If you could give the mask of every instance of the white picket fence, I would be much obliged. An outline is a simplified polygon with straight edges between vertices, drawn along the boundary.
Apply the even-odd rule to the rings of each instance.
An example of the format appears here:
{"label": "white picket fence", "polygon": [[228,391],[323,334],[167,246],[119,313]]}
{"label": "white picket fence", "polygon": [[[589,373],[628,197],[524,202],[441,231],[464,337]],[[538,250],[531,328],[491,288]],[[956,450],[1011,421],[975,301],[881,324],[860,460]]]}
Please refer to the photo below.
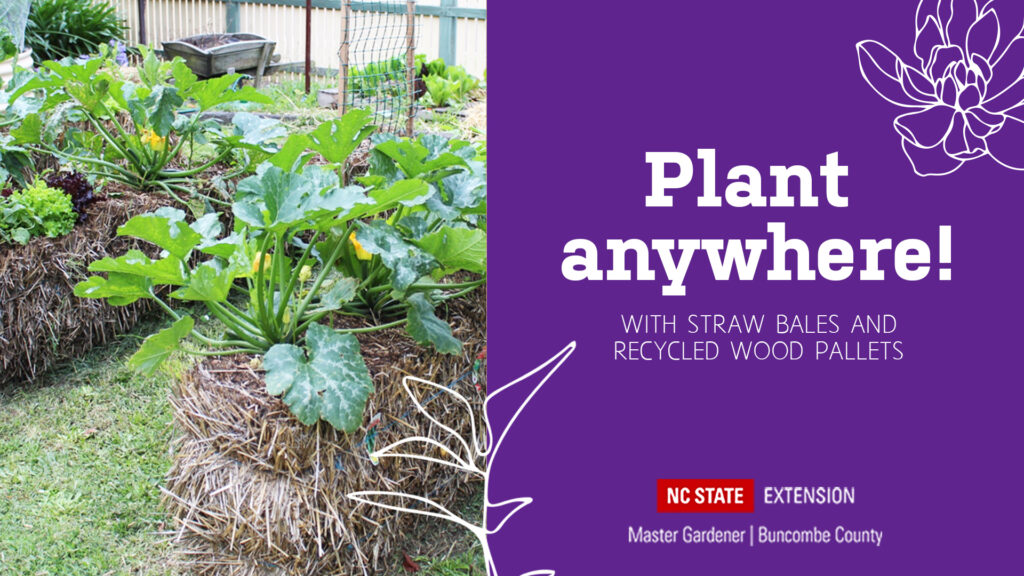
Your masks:
{"label": "white picket fence", "polygon": [[[227,32],[229,3],[222,0],[146,0],[145,24],[147,44],[160,49],[162,42],[199,34]],[[300,62],[304,60],[305,40],[305,7],[282,5],[271,0],[251,2],[238,3],[238,31],[258,34],[277,41],[276,52],[281,55],[281,62]],[[341,9],[314,7],[312,19],[311,57],[316,67],[334,69],[339,65],[338,49],[341,41],[342,14]],[[455,64],[462,65],[472,74],[482,78],[486,65],[487,28],[485,19],[459,18],[456,23]],[[416,18],[417,27],[416,50],[432,59],[440,55],[441,17],[419,14]],[[129,43],[136,44],[139,40],[139,0],[109,0],[127,21]],[[456,7],[486,9],[486,0],[458,0]],[[353,65],[360,66],[367,62],[359,62],[360,46],[353,46]],[[416,3],[421,6],[440,6],[440,0],[423,0]],[[356,11],[353,16],[357,20],[370,14]],[[386,17],[404,20],[405,16],[395,15]],[[326,2],[315,2],[322,6]]]}

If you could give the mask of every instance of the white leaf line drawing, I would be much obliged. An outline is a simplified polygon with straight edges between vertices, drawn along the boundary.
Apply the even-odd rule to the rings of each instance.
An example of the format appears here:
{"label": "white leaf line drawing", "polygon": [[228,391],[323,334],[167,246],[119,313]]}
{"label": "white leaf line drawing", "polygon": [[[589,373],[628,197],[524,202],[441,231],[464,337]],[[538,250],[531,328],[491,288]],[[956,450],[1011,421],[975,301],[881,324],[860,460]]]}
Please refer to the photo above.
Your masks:
{"label": "white leaf line drawing", "polygon": [[[488,395],[484,403],[484,425],[487,435],[486,446],[480,446],[477,424],[470,403],[464,396],[445,386],[411,376],[403,378],[403,387],[418,411],[455,441],[460,454],[456,454],[450,447],[424,436],[407,437],[374,451],[372,455],[377,458],[409,458],[452,467],[480,477],[484,482],[484,497],[483,518],[479,525],[466,520],[425,496],[392,491],[360,491],[349,493],[347,497],[356,502],[395,511],[448,520],[466,528],[477,538],[482,546],[489,576],[499,576],[489,545],[488,537],[500,531],[510,518],[534,501],[531,497],[523,497],[492,503],[489,496],[489,473],[492,463],[511,428],[533,398],[576,349],[574,340],[553,356],[532,370]],[[470,417],[472,439],[468,441],[429,413],[409,386],[411,382],[434,389],[435,394],[448,394],[466,409]],[[491,401],[502,393],[527,381],[540,374],[540,380],[518,407],[495,442],[487,415]],[[407,447],[418,443],[440,449],[442,454],[452,458],[448,460],[422,454],[395,451],[400,447]],[[488,529],[488,512],[511,506],[515,506],[506,513],[493,529]],[[544,569],[525,573],[520,576],[555,576],[555,570]],[[416,508],[390,503],[388,499],[406,500],[420,504],[424,508]]]}

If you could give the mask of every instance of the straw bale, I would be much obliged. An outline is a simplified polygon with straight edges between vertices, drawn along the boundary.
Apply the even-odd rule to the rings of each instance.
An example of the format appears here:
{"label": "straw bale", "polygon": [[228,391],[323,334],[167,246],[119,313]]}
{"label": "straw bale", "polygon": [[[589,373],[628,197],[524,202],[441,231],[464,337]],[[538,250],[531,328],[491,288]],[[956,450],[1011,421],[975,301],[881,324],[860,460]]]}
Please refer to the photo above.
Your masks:
{"label": "straw bale", "polygon": [[79,299],[73,296],[73,286],[88,277],[87,265],[92,261],[111,255],[119,255],[132,248],[146,249],[130,239],[116,237],[116,229],[131,217],[169,204],[170,199],[158,195],[137,193],[122,187],[107,186],[104,199],[86,207],[87,219],[66,236],[54,239],[36,238],[24,246],[0,244],[0,385],[34,379],[58,361],[74,357],[132,327],[149,307],[144,302],[125,307],[113,307],[100,300]]}
{"label": "straw bale", "polygon": [[[471,369],[486,340],[486,296],[483,288],[447,308],[456,335],[466,342],[462,356],[446,356],[418,347],[400,328],[359,336],[362,351],[376,384],[359,431],[348,436],[323,423],[309,428],[297,422],[280,399],[267,395],[262,377],[245,356],[206,359],[183,377],[172,399],[179,437],[163,500],[175,523],[173,537],[182,561],[192,573],[215,576],[261,576],[372,573],[389,564],[399,542],[412,527],[415,517],[349,502],[345,494],[357,490],[396,490],[428,496],[448,507],[467,494],[476,478],[449,467],[408,459],[382,459],[376,467],[370,460],[365,442],[370,419],[381,414],[375,445],[380,447],[413,434],[421,434],[453,446],[449,438],[418,413],[402,387],[402,376],[411,375],[450,385],[471,400],[479,426],[486,389],[485,370],[479,371],[475,383]],[[426,404],[430,413],[468,439],[471,433],[469,413],[444,395]],[[414,390],[423,401],[433,395],[426,387]]]}
{"label": "straw bale", "polygon": [[463,138],[473,141],[483,140],[486,139],[487,129],[487,106],[486,91],[481,91],[479,100],[473,102],[467,106],[464,112],[464,117],[460,124],[460,131]]}

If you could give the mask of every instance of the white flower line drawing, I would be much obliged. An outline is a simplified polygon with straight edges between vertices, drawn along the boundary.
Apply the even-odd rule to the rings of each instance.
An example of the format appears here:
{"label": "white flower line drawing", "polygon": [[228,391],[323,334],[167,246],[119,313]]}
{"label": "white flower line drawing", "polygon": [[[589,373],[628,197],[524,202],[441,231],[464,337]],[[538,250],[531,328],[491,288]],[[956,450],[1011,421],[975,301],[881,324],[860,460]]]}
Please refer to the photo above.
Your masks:
{"label": "white flower line drawing", "polygon": [[967,162],[988,156],[1000,165],[1013,170],[1024,170],[1024,26],[1017,30],[1005,47],[1001,47],[1004,33],[993,0],[979,8],[977,0],[921,0],[917,8],[914,52],[920,66],[908,65],[890,49],[875,40],[865,40],[856,44],[861,75],[873,90],[887,102],[912,110],[894,119],[894,128],[902,139],[902,147],[916,174],[923,177],[950,175]]}
{"label": "white flower line drawing", "polygon": [[[480,542],[490,576],[498,576],[498,571],[490,551],[488,537],[500,531],[511,517],[533,502],[531,497],[523,497],[492,503],[489,497],[489,471],[504,439],[526,406],[576,349],[575,340],[537,367],[488,395],[484,403],[484,425],[487,435],[486,446],[480,447],[478,429],[469,400],[451,388],[410,376],[403,378],[402,384],[417,410],[456,441],[458,453],[442,443],[423,436],[407,437],[373,452],[374,458],[411,458],[453,467],[480,477],[484,482],[484,497],[483,518],[479,525],[470,522],[424,496],[401,492],[379,491],[358,491],[347,494],[352,501],[396,511],[449,520],[468,529]],[[435,394],[449,394],[459,404],[465,407],[470,417],[472,440],[468,441],[433,417],[426,409],[410,388],[411,381],[435,390]],[[519,406],[495,442],[487,417],[488,407],[493,398],[541,373],[540,380]],[[422,454],[395,452],[400,446],[422,443],[453,459],[445,460]],[[488,512],[509,506],[514,506],[493,529],[488,529]],[[382,501],[377,498],[407,500],[422,504],[426,509],[415,509]],[[520,576],[555,576],[555,570],[533,570]]]}

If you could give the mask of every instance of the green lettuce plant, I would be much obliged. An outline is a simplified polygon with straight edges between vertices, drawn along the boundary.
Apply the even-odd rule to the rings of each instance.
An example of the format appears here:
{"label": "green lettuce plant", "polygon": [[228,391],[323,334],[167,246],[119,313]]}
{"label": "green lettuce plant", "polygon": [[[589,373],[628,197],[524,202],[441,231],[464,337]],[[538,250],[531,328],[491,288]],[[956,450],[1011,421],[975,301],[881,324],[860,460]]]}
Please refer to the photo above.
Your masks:
{"label": "green lettuce plant", "polygon": [[61,190],[47,186],[43,180],[38,179],[25,189],[13,192],[6,196],[0,198],[0,242],[27,244],[30,239],[37,236],[46,236],[52,238],[63,236],[72,230],[78,217],[70,197]]}
{"label": "green lettuce plant", "polygon": [[[89,271],[101,273],[77,285],[74,292],[80,297],[103,298],[113,305],[126,305],[141,299],[152,299],[175,320],[171,327],[148,338],[130,363],[139,370],[152,371],[190,336],[205,346],[200,355],[263,354],[268,392],[280,395],[301,422],[311,424],[321,419],[344,431],[356,429],[372,386],[354,334],[404,326],[416,341],[452,354],[462,349],[447,323],[435,314],[436,307],[482,284],[484,278],[442,283],[443,277],[461,271],[486,272],[485,183],[472,145],[425,137],[415,141],[378,138],[376,169],[355,185],[344,185],[339,178],[340,166],[370,131],[368,110],[356,110],[337,120],[327,122],[307,134],[295,134],[252,175],[239,182],[232,206],[236,228],[226,235],[216,214],[208,214],[190,223],[181,210],[166,208],[130,219],[117,233],[155,244],[163,254],[155,260],[138,251],[93,262]],[[200,302],[224,325],[224,333],[214,338],[196,330],[193,318],[170,305],[173,300]],[[365,317],[365,326],[338,329],[329,319],[334,316]],[[324,165],[307,165],[314,151],[329,162]]]}

